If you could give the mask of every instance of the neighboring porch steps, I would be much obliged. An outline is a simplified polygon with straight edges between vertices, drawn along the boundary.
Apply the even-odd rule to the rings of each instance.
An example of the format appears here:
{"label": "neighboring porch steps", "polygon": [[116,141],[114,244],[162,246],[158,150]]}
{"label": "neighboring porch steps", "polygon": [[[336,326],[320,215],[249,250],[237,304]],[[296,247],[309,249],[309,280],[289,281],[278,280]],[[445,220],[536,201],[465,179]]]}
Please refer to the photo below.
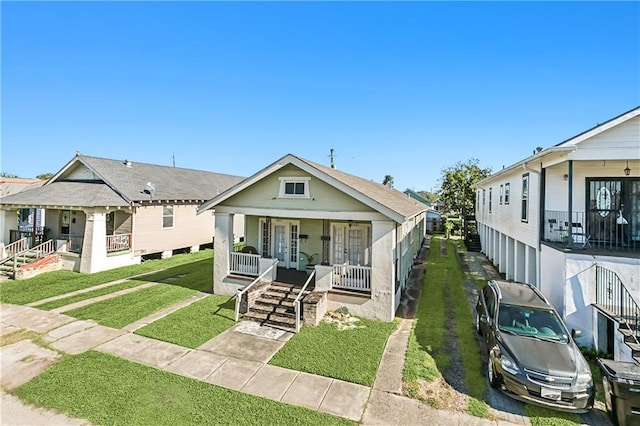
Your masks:
{"label": "neighboring porch steps", "polygon": [[[300,288],[289,284],[273,282],[259,297],[244,315],[244,319],[274,326],[290,330],[294,330],[296,325],[294,302],[300,293]],[[301,300],[310,292],[306,290],[300,300]]]}
{"label": "neighboring porch steps", "polygon": [[[15,266],[16,269],[22,266],[33,262],[39,259],[38,253],[34,251],[28,251],[25,253],[21,253]],[[10,259],[0,265],[0,274],[8,276],[13,278],[14,266],[14,259]]]}
{"label": "neighboring porch steps", "polygon": [[633,360],[640,366],[640,330],[634,330],[630,325],[632,322],[633,317],[631,315],[622,317],[610,311],[601,305],[595,304],[596,307],[616,322],[618,323],[618,331],[623,337],[623,341],[631,350]]}

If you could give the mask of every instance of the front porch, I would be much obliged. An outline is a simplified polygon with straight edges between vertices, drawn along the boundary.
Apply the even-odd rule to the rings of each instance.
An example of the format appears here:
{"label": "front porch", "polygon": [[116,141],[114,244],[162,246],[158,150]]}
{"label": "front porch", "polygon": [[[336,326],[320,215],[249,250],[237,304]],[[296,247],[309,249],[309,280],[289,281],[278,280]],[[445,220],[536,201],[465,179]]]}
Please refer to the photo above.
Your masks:
{"label": "front porch", "polygon": [[[327,290],[338,289],[363,294],[371,294],[371,267],[365,266],[350,265],[346,263],[333,265],[315,265],[315,281],[309,284],[313,288],[323,288]],[[229,275],[256,277],[265,272],[260,270],[261,260],[263,265],[268,264],[268,259],[256,254],[237,252],[230,252]],[[310,275],[305,272],[289,268],[278,267],[276,273],[274,281],[302,286]]]}

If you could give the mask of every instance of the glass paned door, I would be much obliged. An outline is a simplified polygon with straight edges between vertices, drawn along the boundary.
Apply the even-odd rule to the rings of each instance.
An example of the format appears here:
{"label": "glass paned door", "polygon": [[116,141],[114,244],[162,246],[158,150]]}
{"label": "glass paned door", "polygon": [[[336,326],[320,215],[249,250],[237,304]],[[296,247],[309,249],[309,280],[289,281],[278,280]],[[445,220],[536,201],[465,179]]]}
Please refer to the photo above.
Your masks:
{"label": "glass paned door", "polygon": [[272,238],[273,256],[279,260],[278,266],[280,267],[297,269],[299,256],[299,222],[280,220],[273,220],[272,231]]}
{"label": "glass paned door", "polygon": [[285,262],[287,259],[287,240],[286,229],[284,225],[274,225],[273,231],[274,245],[273,243],[274,252],[274,256],[281,262]]}

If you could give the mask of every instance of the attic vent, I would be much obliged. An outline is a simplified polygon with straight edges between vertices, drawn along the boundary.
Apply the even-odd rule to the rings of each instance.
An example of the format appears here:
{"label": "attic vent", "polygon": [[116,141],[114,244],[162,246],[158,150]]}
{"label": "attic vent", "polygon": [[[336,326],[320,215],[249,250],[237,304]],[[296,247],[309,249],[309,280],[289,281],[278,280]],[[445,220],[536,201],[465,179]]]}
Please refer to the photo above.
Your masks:
{"label": "attic vent", "polygon": [[125,159],[124,163],[127,168],[131,168],[132,166],[132,162],[130,160],[126,159]]}

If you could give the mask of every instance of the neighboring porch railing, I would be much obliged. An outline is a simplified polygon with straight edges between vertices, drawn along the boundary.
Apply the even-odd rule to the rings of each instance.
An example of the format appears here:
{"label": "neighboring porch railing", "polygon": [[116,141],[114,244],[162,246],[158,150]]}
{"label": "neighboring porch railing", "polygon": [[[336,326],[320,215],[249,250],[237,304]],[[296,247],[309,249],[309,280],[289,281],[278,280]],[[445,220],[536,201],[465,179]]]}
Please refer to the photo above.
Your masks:
{"label": "neighboring porch railing", "polygon": [[275,259],[270,267],[269,267],[253,281],[247,286],[241,290],[237,290],[236,294],[235,309],[235,321],[237,322],[239,318],[240,305],[242,300],[243,295],[249,291],[253,286],[259,282],[268,274],[272,273],[273,269],[277,267],[278,261],[279,260]]}
{"label": "neighboring porch railing", "polygon": [[350,265],[346,263],[345,264],[335,265],[333,267],[332,280],[332,288],[336,288],[371,292],[371,267]]}
{"label": "neighboring porch railing", "polygon": [[29,239],[25,237],[11,243],[4,247],[4,251],[0,259],[0,262],[4,261],[11,258],[16,254],[24,251],[29,248]]}
{"label": "neighboring porch railing", "polygon": [[127,250],[131,248],[130,242],[131,240],[131,233],[127,234],[107,235],[106,240],[107,252],[114,252],[118,251]]}
{"label": "neighboring porch railing", "polygon": [[49,240],[32,248],[28,248],[28,247],[21,251],[15,251],[11,257],[7,257],[1,260],[0,264],[3,264],[13,260],[13,270],[14,276],[17,268],[21,265],[28,264],[45,257],[55,252],[55,247],[54,240]]}
{"label": "neighboring porch railing", "polygon": [[230,273],[236,273],[243,274],[253,276],[259,276],[259,271],[260,255],[256,254],[243,253],[239,252],[230,252]]}
{"label": "neighboring porch railing", "polygon": [[67,251],[75,253],[81,253],[83,244],[83,236],[78,236],[66,234],[60,234],[58,237],[59,239],[67,241]]}
{"label": "neighboring porch railing", "polygon": [[[596,305],[611,316],[622,325],[618,328],[624,329],[626,326],[630,331],[630,336],[638,345],[640,337],[640,308],[637,301],[633,297],[617,274],[615,272],[600,266],[596,265]],[[623,323],[625,327],[622,327]]]}
{"label": "neighboring porch railing", "polygon": [[310,283],[315,280],[316,271],[314,270],[309,276],[309,277],[300,291],[294,302],[295,320],[295,329],[296,333],[299,332],[301,326],[300,321],[301,317],[300,300],[307,288]]}

